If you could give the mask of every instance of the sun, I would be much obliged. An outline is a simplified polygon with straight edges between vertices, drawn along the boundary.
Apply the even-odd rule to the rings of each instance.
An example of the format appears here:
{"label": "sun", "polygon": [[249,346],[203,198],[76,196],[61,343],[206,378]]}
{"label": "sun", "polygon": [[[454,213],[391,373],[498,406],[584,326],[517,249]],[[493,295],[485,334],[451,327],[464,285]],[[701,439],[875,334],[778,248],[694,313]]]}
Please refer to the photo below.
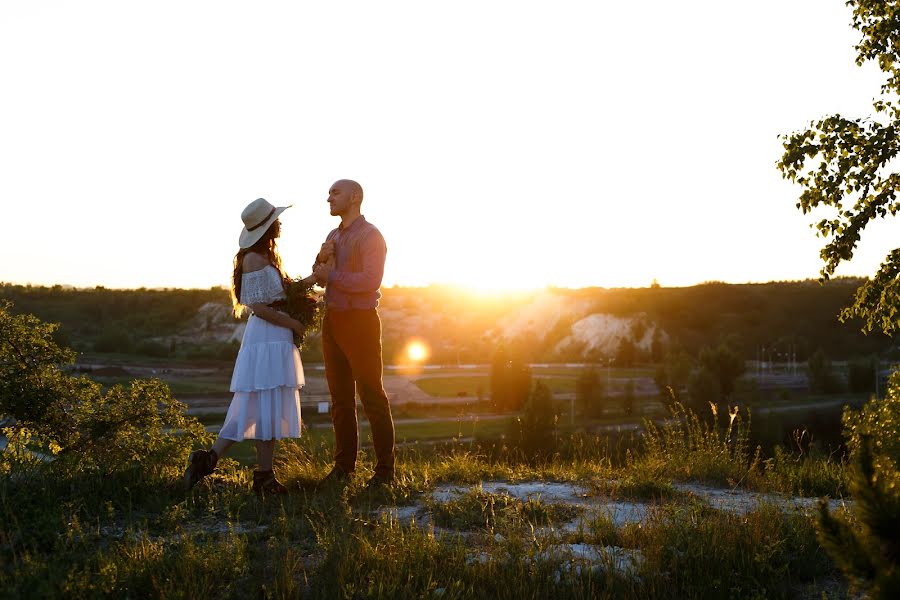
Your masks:
{"label": "sun", "polygon": [[414,339],[409,342],[406,348],[406,356],[408,360],[414,363],[422,363],[430,356],[430,348],[421,340]]}

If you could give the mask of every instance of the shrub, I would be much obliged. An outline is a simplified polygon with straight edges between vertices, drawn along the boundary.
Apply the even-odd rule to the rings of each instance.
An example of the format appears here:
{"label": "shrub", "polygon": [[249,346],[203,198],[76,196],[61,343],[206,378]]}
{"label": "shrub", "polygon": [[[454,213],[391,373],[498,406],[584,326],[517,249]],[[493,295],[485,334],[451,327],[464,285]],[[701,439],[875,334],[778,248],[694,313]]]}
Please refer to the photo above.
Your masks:
{"label": "shrub", "polygon": [[57,467],[108,473],[130,469],[148,475],[156,474],[166,466],[180,462],[197,439],[205,440],[209,437],[200,422],[184,414],[185,406],[173,398],[167,385],[158,380],[135,380],[127,387],[116,385],[104,393],[100,385],[83,376],[75,377],[66,373],[64,367],[74,362],[74,353],[57,345],[51,337],[56,326],[44,323],[30,315],[12,315],[10,302],[0,304],[0,413],[14,418],[14,425],[5,428],[13,451],[0,454],[3,469],[8,471],[20,465],[22,457],[35,456],[34,450],[56,457],[51,464]]}
{"label": "shrub", "polygon": [[99,335],[94,343],[94,351],[100,353],[127,353],[131,352],[134,346],[131,338],[125,330],[117,328],[107,328]]}
{"label": "shrub", "polygon": [[170,356],[170,347],[156,341],[144,340],[137,345],[135,352],[140,355],[157,358],[164,358]]}
{"label": "shrub", "polygon": [[878,365],[877,358],[873,357],[868,359],[859,359],[851,361],[848,366],[848,387],[850,391],[860,393],[869,393],[875,391],[875,379],[877,376]]}
{"label": "shrub", "polygon": [[861,450],[863,438],[871,438],[873,446],[872,450],[877,458],[890,463],[891,468],[896,469],[900,464],[900,371],[896,371],[889,376],[887,392],[883,399],[871,399],[858,411],[846,407],[842,419],[846,442],[852,456]]}
{"label": "shrub", "polygon": [[548,387],[538,380],[534,386],[528,400],[525,405],[524,415],[520,418],[513,421],[511,425],[513,429],[512,436],[526,456],[533,457],[545,456],[554,449],[556,440],[555,431],[557,421],[551,393]]}
{"label": "shrub", "polygon": [[733,484],[740,481],[751,485],[759,485],[761,448],[751,451],[749,423],[745,423],[739,415],[736,406],[727,416],[727,425],[721,426],[716,406],[711,404],[713,421],[702,420],[692,411],[677,403],[671,408],[671,418],[661,425],[645,419],[644,451],[632,465],[638,469],[646,468],[665,472],[678,479],[693,479],[712,482]]}
{"label": "shrub", "polygon": [[605,386],[597,370],[593,365],[584,369],[579,374],[575,386],[576,402],[582,415],[589,416],[602,416],[606,394]]}
{"label": "shrub", "polygon": [[900,468],[900,372],[895,372],[889,377],[887,395],[882,399],[873,398],[858,411],[846,407],[843,415],[844,435],[854,463],[854,468],[850,482],[850,489],[855,501],[853,519],[848,520],[836,517],[829,512],[827,504],[821,503],[818,523],[820,541],[847,577],[874,598],[896,598],[900,593]]}
{"label": "shrub", "polygon": [[818,349],[809,359],[807,369],[810,391],[814,393],[836,393],[842,391],[842,382],[833,371],[831,362],[822,350]]}

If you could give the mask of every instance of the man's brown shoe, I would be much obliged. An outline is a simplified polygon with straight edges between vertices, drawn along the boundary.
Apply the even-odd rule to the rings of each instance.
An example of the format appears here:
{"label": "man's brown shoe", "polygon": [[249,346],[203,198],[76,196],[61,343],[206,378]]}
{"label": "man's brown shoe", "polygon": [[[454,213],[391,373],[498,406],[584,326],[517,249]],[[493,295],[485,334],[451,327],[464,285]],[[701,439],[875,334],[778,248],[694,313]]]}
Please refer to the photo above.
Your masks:
{"label": "man's brown shoe", "polygon": [[379,474],[375,474],[365,483],[365,489],[371,490],[376,489],[389,488],[393,486],[394,482],[393,476]]}
{"label": "man's brown shoe", "polygon": [[351,478],[351,474],[346,472],[339,466],[335,465],[324,478],[321,479],[316,485],[316,490],[321,490],[340,484],[348,484]]}

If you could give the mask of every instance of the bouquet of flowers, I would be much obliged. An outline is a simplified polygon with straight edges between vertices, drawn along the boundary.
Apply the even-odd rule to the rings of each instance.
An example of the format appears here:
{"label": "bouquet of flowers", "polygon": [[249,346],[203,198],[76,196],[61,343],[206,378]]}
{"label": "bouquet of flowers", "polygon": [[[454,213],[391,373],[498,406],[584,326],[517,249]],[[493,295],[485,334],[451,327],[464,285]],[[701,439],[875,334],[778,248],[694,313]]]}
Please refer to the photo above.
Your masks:
{"label": "bouquet of flowers", "polygon": [[314,291],[314,284],[304,284],[302,278],[285,280],[285,289],[286,299],[278,301],[273,304],[274,307],[283,310],[291,317],[301,322],[305,327],[304,334],[294,334],[294,341],[298,348],[302,347],[306,335],[311,331],[318,330],[321,326],[324,313],[324,304],[320,295]]}

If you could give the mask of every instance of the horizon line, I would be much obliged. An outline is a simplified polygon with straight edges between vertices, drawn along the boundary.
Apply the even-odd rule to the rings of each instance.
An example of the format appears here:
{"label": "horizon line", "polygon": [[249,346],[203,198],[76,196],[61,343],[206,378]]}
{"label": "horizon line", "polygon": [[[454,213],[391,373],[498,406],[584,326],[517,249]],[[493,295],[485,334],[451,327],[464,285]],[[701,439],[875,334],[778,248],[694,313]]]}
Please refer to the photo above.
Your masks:
{"label": "horizon line", "polygon": [[[664,285],[656,282],[643,286],[618,286],[590,285],[574,287],[549,284],[528,288],[480,288],[474,285],[442,282],[432,282],[422,285],[396,283],[381,286],[380,290],[401,289],[452,289],[477,294],[501,295],[534,293],[542,291],[560,290],[573,291],[596,289],[612,290],[617,289],[669,289],[697,287],[707,285],[731,285],[735,286],[756,285],[766,285],[784,283],[815,283],[824,285],[830,282],[839,282],[862,281],[869,277],[862,275],[840,275],[823,282],[820,278],[812,277],[797,279],[777,279],[762,281],[740,281],[706,280],[694,283],[681,285]],[[65,290],[78,291],[106,290],[113,291],[174,291],[211,290],[220,289],[227,292],[229,288],[224,285],[217,285],[202,287],[159,286],[117,287],[99,284],[92,286],[80,286],[62,283],[47,284],[43,283],[6,281],[0,279],[0,287],[60,288]]]}

